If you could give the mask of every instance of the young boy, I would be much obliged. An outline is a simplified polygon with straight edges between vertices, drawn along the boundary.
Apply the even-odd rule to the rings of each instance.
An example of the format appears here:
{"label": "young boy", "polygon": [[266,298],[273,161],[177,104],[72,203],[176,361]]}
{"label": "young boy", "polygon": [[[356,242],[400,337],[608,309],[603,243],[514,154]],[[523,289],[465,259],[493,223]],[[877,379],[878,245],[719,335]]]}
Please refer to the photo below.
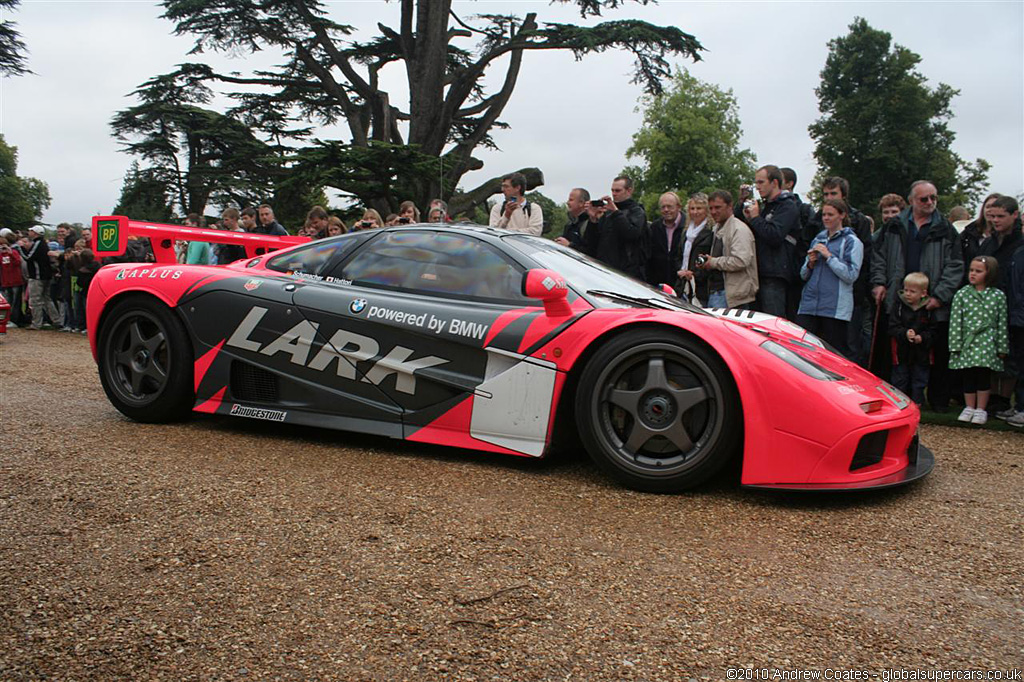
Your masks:
{"label": "young boy", "polygon": [[924,273],[916,272],[906,275],[898,298],[893,307],[889,321],[892,351],[892,384],[908,395],[920,406],[924,399],[924,392],[929,380],[933,324],[926,306],[928,298],[929,279]]}

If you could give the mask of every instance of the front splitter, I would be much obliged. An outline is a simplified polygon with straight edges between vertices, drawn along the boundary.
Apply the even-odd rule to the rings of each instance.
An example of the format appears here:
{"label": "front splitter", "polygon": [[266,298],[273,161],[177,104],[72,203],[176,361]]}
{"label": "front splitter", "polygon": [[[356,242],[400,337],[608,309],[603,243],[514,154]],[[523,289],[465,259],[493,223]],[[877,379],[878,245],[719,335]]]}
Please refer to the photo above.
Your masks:
{"label": "front splitter", "polygon": [[777,490],[808,491],[812,492],[878,490],[906,485],[927,476],[933,469],[935,465],[934,455],[925,445],[919,445],[916,462],[910,464],[905,468],[899,471],[880,478],[851,482],[824,483],[784,484],[762,484],[746,485],[742,487],[754,489]]}

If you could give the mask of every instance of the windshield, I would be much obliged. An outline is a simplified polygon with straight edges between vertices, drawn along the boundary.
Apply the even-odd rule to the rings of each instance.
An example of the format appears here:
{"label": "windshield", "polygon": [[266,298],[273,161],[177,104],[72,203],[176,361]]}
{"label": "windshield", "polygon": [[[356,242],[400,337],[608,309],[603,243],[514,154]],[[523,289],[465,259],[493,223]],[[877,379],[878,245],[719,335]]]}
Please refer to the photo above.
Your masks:
{"label": "windshield", "polygon": [[[513,235],[504,238],[506,242],[535,261],[540,267],[552,270],[560,274],[574,290],[581,294],[600,291],[611,292],[628,297],[651,301],[659,305],[703,312],[698,308],[674,296],[668,296],[659,289],[634,279],[573,249],[558,245],[546,239],[525,235]],[[586,296],[587,300],[600,307],[631,307],[628,302],[591,294]]]}

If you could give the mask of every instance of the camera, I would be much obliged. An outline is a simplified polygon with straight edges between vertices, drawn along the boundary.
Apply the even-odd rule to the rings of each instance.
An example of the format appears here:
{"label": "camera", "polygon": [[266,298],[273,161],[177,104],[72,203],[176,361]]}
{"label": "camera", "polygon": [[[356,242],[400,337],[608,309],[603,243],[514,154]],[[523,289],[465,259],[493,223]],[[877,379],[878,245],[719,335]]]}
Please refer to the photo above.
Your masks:
{"label": "camera", "polygon": [[374,222],[370,220],[364,220],[359,222],[359,226],[361,229],[365,229],[370,228],[374,225]]}
{"label": "camera", "polygon": [[596,208],[603,207],[605,203],[603,199],[595,199],[590,202],[592,207]]}
{"label": "camera", "polygon": [[752,184],[741,185],[741,193],[746,192],[750,197],[743,202],[744,208],[750,208],[756,203],[760,203],[761,198],[757,190],[756,185]]}
{"label": "camera", "polygon": [[406,217],[400,217],[397,222],[400,224],[408,224],[411,222],[410,218]]}
{"label": "camera", "polygon": [[708,262],[709,258],[708,254],[698,254],[695,260],[696,267],[702,267]]}

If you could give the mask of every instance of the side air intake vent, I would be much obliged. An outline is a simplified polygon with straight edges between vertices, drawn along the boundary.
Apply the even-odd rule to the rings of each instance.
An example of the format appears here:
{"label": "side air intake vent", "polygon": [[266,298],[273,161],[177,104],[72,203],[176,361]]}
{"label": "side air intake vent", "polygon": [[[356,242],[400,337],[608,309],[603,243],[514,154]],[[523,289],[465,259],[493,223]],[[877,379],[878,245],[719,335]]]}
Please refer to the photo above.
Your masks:
{"label": "side air intake vent", "polygon": [[242,361],[233,360],[231,370],[231,393],[235,399],[248,402],[257,402],[272,403],[277,402],[279,395],[278,377],[268,371]]}
{"label": "side air intake vent", "polygon": [[854,454],[850,467],[850,471],[852,471],[873,465],[878,463],[882,460],[886,445],[888,434],[888,430],[883,430],[870,433],[862,437]]}

